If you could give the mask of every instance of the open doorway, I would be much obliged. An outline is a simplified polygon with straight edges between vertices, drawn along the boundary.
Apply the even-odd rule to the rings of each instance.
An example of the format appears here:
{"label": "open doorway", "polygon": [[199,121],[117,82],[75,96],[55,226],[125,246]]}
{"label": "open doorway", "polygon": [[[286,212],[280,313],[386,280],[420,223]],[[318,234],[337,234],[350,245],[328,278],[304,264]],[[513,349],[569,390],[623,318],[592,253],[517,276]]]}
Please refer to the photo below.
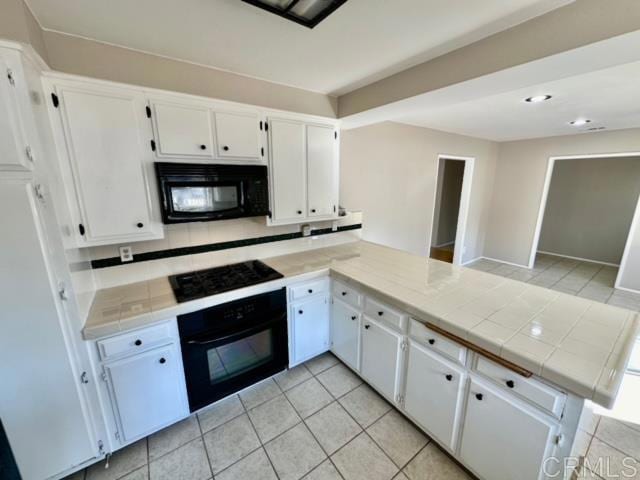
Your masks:
{"label": "open doorway", "polygon": [[[607,271],[607,285],[598,286],[611,289],[618,286],[620,273],[624,269],[630,234],[640,195],[640,153],[555,157],[550,158],[530,260],[531,268],[542,255],[551,255],[585,263],[585,276],[593,269],[588,269],[589,264],[605,265],[601,271]],[[584,280],[576,278],[576,282]]]}
{"label": "open doorway", "polygon": [[460,265],[464,251],[464,238],[468,209],[474,158],[440,155],[438,160],[436,190],[435,195],[433,218],[429,248],[430,258]]}

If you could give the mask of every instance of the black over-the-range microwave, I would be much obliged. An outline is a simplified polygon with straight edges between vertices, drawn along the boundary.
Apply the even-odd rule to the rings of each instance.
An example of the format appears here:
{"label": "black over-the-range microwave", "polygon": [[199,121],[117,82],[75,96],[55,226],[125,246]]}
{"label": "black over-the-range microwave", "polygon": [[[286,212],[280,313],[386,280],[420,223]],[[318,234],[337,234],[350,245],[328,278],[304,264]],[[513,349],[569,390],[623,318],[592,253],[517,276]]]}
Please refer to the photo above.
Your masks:
{"label": "black over-the-range microwave", "polygon": [[155,166],[159,189],[162,217],[165,224],[186,222],[205,221],[268,215],[269,209],[267,166],[247,165],[196,164],[156,162]]}

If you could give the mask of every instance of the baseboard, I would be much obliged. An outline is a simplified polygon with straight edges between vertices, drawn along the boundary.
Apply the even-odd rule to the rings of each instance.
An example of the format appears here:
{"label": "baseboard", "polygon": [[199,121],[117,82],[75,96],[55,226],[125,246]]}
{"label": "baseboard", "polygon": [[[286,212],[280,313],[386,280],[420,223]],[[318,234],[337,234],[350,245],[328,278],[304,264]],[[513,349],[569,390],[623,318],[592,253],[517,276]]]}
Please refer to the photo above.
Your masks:
{"label": "baseboard", "polygon": [[617,290],[621,290],[627,292],[638,294],[640,294],[640,290],[633,289],[625,287],[617,286],[613,287]]}
{"label": "baseboard", "polygon": [[456,244],[455,243],[455,241],[450,241],[452,242],[449,242],[437,245],[434,245],[430,248],[441,248],[447,246]]}
{"label": "baseboard", "polygon": [[460,264],[460,266],[464,266],[472,263],[482,259],[483,258],[485,258],[481,256],[474,258],[470,260],[464,262]]}
{"label": "baseboard", "polygon": [[509,265],[530,270],[529,266],[506,261],[490,257],[482,256],[480,258],[492,261]]}
{"label": "baseboard", "polygon": [[535,253],[540,254],[544,254],[557,257],[575,260],[604,265],[619,268],[620,264],[617,264],[590,259],[560,254],[546,251],[539,250]]}

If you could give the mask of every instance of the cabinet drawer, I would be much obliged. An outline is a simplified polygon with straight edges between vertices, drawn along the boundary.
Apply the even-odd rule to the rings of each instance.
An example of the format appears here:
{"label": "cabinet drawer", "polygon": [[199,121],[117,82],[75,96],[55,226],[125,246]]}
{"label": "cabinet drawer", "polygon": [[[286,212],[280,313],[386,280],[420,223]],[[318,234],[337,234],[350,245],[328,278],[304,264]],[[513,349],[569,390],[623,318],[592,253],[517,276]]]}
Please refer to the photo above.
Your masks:
{"label": "cabinet drawer", "polygon": [[362,300],[362,296],[357,290],[338,281],[333,280],[332,285],[332,291],[334,296],[342,301],[347,303],[357,308],[360,308]]}
{"label": "cabinet drawer", "polygon": [[327,286],[328,280],[325,278],[307,282],[302,284],[298,284],[290,287],[290,300],[295,301],[303,299],[310,296],[325,292],[327,290]]}
{"label": "cabinet drawer", "polygon": [[114,357],[119,357],[130,354],[144,351],[151,347],[172,342],[173,340],[169,323],[165,323],[154,326],[113,337],[103,340],[97,342],[100,356],[103,361]]}
{"label": "cabinet drawer", "polygon": [[516,394],[546,411],[559,418],[562,412],[566,399],[566,395],[543,383],[538,381],[533,378],[525,378],[498,364],[478,355],[478,357],[475,370],[480,373],[493,380],[507,390]]}
{"label": "cabinet drawer", "polygon": [[423,324],[411,318],[410,325],[410,336],[417,342],[425,346],[442,354],[464,366],[467,353],[467,349],[459,344],[430,329]]}
{"label": "cabinet drawer", "polygon": [[406,328],[406,318],[404,314],[370,297],[365,297],[364,313],[370,318],[380,320],[398,330],[404,332]]}

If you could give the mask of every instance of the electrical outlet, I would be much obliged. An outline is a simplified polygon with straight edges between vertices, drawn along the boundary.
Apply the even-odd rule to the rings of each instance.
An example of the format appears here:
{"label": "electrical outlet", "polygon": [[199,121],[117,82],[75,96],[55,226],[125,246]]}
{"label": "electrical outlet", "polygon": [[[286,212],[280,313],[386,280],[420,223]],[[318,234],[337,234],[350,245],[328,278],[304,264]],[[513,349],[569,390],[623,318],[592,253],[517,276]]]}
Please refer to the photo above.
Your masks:
{"label": "electrical outlet", "polygon": [[332,225],[331,227],[333,232],[336,232],[338,229],[338,221],[332,221]]}
{"label": "electrical outlet", "polygon": [[311,235],[311,226],[308,224],[305,224],[301,225],[301,230],[303,237],[306,237]]}
{"label": "electrical outlet", "polygon": [[119,248],[120,256],[120,258],[122,262],[129,262],[133,261],[133,257],[132,248],[131,246],[123,246]]}

